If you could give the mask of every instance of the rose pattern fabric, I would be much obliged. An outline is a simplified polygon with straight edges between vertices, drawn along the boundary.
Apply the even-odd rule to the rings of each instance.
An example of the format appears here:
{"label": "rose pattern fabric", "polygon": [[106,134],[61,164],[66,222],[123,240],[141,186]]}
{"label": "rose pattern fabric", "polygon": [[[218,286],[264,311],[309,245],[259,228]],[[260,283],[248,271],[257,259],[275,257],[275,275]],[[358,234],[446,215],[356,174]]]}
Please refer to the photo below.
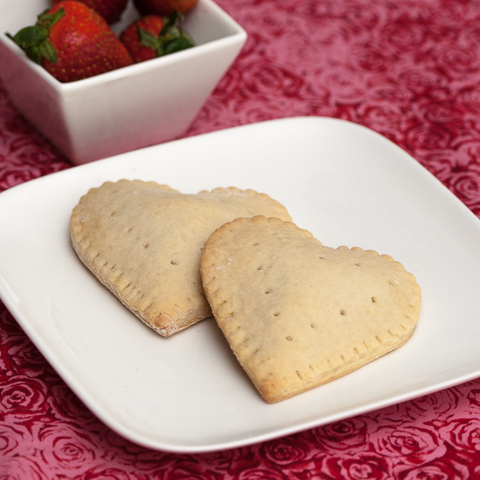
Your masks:
{"label": "rose pattern fabric", "polygon": [[[476,0],[422,0],[395,2],[384,0],[217,0],[220,5],[247,30],[249,37],[245,48],[205,104],[185,136],[189,136],[269,119],[307,115],[336,117],[362,124],[384,135],[411,154],[463,201],[476,215],[480,217],[480,2]],[[463,480],[480,478],[480,379],[407,402],[275,440],[241,448],[203,454],[175,454],[149,450],[123,439],[102,424],[67,387],[28,339],[6,308],[0,303],[0,480],[117,480],[180,479],[305,480],[422,479]],[[0,82],[0,191],[71,166],[69,162],[17,112]]]}

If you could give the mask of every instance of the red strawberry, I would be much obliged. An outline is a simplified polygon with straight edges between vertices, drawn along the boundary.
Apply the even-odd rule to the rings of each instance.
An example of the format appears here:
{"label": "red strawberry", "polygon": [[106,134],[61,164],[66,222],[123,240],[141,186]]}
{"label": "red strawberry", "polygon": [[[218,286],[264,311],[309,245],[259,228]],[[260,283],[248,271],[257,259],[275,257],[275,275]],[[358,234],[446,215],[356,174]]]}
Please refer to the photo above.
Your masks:
{"label": "red strawberry", "polygon": [[135,62],[141,62],[189,48],[195,45],[187,32],[183,31],[178,25],[183,17],[179,12],[173,12],[169,19],[154,15],[148,15],[134,22],[120,34],[120,40],[127,49]]}
{"label": "red strawberry", "polygon": [[[127,4],[128,0],[77,0],[84,3],[99,14],[106,20],[109,25],[119,20],[121,15],[125,9]],[[52,0],[52,4],[55,5],[59,3],[64,0]]]}
{"label": "red strawberry", "polygon": [[142,16],[153,14],[168,17],[175,11],[185,14],[191,11],[198,2],[198,0],[133,0],[135,6]]}
{"label": "red strawberry", "polygon": [[128,52],[102,17],[83,3],[72,0],[65,0],[47,11],[39,15],[36,25],[22,29],[12,38],[27,54],[32,60],[41,65],[56,78],[62,82],[69,82],[93,76],[133,64],[133,62]]}

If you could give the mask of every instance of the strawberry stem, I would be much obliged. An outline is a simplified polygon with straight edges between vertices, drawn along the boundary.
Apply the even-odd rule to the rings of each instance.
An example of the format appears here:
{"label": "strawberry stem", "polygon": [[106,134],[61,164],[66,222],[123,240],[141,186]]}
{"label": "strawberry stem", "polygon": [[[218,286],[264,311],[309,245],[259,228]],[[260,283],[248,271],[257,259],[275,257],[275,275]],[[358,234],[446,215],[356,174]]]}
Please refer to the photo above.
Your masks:
{"label": "strawberry stem", "polygon": [[62,6],[59,10],[52,14],[47,14],[48,10],[46,10],[38,16],[37,24],[44,27],[49,30],[55,24],[65,15],[65,11]]}
{"label": "strawberry stem", "polygon": [[194,43],[189,34],[181,29],[179,24],[184,18],[180,12],[174,11],[166,21],[157,38],[155,35],[148,31],[139,27],[137,29],[140,41],[143,45],[153,49],[158,57],[166,55],[186,49],[194,46]]}
{"label": "strawberry stem", "polygon": [[37,23],[33,26],[24,27],[13,36],[8,33],[6,35],[15,42],[18,46],[24,50],[28,57],[36,63],[41,64],[42,57],[53,63],[57,63],[57,53],[55,48],[49,39],[49,32],[51,27],[56,23],[65,15],[65,10],[62,8],[53,14],[41,13],[38,17]]}

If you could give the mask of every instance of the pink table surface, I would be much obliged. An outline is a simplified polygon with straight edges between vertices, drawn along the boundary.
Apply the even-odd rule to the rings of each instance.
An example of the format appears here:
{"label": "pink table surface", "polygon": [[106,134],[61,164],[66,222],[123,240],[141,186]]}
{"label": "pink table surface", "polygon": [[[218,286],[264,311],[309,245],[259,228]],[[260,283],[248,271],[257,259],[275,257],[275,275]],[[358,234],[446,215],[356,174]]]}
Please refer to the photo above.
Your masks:
{"label": "pink table surface", "polygon": [[[204,106],[185,136],[276,118],[308,115],[336,117],[360,123],[382,134],[407,151],[455,193],[478,217],[480,210],[480,6],[479,0],[422,0],[395,2],[388,0],[218,0],[219,4],[248,31],[249,38],[244,50]],[[148,450],[129,442],[107,428],[78,400],[25,335],[7,309],[0,302],[0,480],[87,479],[117,480],[136,479],[326,479],[461,479],[480,478],[480,379],[411,401],[279,439],[243,448],[206,454],[173,454]],[[70,163],[17,112],[0,83],[0,190],[70,167]]]}

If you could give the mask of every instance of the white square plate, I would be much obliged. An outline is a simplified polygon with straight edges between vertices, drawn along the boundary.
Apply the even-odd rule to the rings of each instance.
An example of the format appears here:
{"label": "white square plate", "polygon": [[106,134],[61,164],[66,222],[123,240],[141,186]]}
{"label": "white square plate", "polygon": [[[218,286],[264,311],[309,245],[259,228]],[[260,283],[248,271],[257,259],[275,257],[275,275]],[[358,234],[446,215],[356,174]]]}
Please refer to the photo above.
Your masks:
{"label": "white square plate", "polygon": [[[0,194],[0,295],[12,314],[59,374],[94,413],[115,431],[136,443],[155,449],[180,452],[203,452],[250,444],[331,422],[451,386],[480,375],[479,323],[480,301],[480,223],[470,210],[408,154],[381,136],[361,126],[335,119],[304,117],[266,122],[189,138],[125,154],[53,174],[15,187]],[[262,400],[236,362],[212,317],[170,338],[160,337],[124,308],[80,263],[69,243],[69,218],[72,209],[88,188],[121,178],[155,180],[190,194],[220,186],[235,186],[267,193],[285,205],[299,227],[308,229],[327,246],[359,246],[391,255],[415,275],[423,291],[423,306],[417,328],[405,346],[338,380],[271,406]]]}

